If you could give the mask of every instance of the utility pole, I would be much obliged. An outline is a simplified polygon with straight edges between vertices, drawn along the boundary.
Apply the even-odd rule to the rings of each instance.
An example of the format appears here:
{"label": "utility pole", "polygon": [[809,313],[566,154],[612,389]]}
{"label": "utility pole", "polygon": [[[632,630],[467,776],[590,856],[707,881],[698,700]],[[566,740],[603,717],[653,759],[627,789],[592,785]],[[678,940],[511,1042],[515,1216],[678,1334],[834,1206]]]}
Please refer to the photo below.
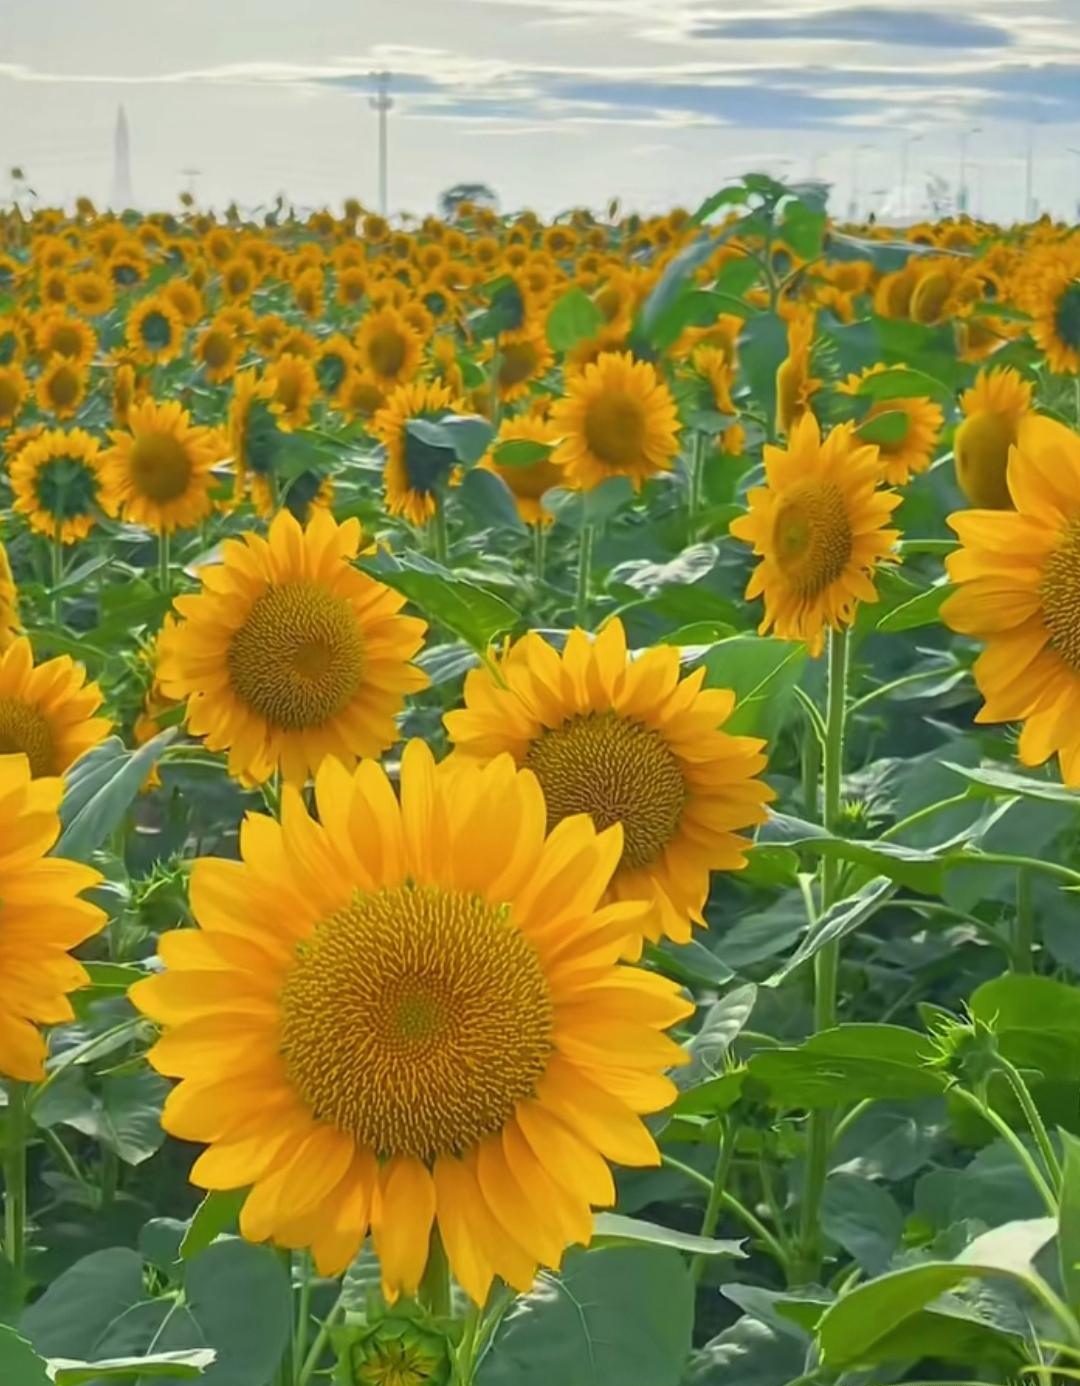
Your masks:
{"label": "utility pole", "polygon": [[388,214],[388,160],[387,115],[394,105],[393,98],[389,95],[390,73],[383,71],[372,76],[377,88],[375,95],[370,98],[370,106],[377,112],[379,119],[379,206],[380,214],[385,218]]}
{"label": "utility pole", "polygon": [[131,208],[134,202],[131,177],[129,128],[124,107],[121,103],[118,109],[114,138],[114,156],[111,201],[112,209],[118,213]]}
{"label": "utility pole", "polygon": [[908,177],[910,145],[923,139],[923,134],[905,135],[901,142],[901,161],[900,172],[901,194],[901,211],[904,216],[909,215],[909,198]]}
{"label": "utility pole", "polygon": [[849,220],[853,222],[857,221],[861,197],[859,165],[859,156],[861,152],[873,150],[876,146],[871,143],[865,142],[853,146],[851,153],[850,181],[851,185],[848,214]]}
{"label": "utility pole", "polygon": [[957,215],[967,213],[969,200],[967,181],[967,150],[969,137],[981,132],[981,126],[973,126],[960,131],[960,151],[959,176],[956,205]]}

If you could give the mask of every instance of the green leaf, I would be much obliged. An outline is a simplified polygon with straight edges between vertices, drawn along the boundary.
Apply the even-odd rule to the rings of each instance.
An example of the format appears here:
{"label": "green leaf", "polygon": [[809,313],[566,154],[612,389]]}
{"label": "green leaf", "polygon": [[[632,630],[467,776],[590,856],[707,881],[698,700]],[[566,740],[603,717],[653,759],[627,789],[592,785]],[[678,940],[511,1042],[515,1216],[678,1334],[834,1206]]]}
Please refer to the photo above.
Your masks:
{"label": "green leaf", "polygon": [[925,1035],[892,1025],[851,1024],[820,1032],[797,1047],[759,1050],[747,1061],[748,1076],[767,1085],[773,1105],[785,1107],[819,1107],[835,1105],[839,1093],[847,1103],[868,1099],[912,1100],[943,1092],[946,1081],[940,1072],[925,1066],[932,1053]]}
{"label": "green leaf", "polygon": [[889,1193],[871,1180],[847,1173],[833,1173],[826,1183],[821,1210],[821,1225],[826,1235],[851,1255],[869,1276],[880,1274],[887,1268],[901,1241],[904,1219],[901,1209]]}
{"label": "green leaf", "polygon": [[749,983],[735,988],[710,1006],[699,1029],[690,1040],[688,1047],[693,1062],[678,1074],[684,1083],[697,1082],[707,1076],[711,1077],[721,1072],[732,1045],[749,1020],[757,1000],[757,987]]}
{"label": "green leaf", "polygon": [[947,385],[924,372],[901,367],[895,367],[866,377],[861,381],[856,392],[858,396],[878,400],[921,398],[936,398],[949,405],[953,402],[953,394]]}
{"label": "green leaf", "polygon": [[548,341],[554,351],[560,354],[568,353],[581,341],[595,336],[604,325],[605,320],[602,311],[580,287],[575,286],[562,295],[553,306],[548,316],[546,329]]}
{"label": "green leaf", "polygon": [[219,1235],[235,1232],[241,1210],[248,1194],[247,1188],[238,1190],[212,1191],[205,1196],[193,1215],[188,1228],[180,1245],[180,1257],[185,1260],[190,1260],[211,1245]]}
{"label": "green leaf", "polygon": [[760,847],[782,845],[830,859],[856,864],[914,890],[930,894],[939,893],[944,868],[943,853],[956,844],[955,840],[930,848],[918,848],[894,841],[851,839],[832,836],[817,825],[786,815],[773,813],[759,833],[757,841]]}
{"label": "green leaf", "polygon": [[804,644],[751,635],[739,635],[715,644],[703,659],[706,670],[705,687],[730,688],[736,695],[736,708],[723,729],[734,735],[758,735],[770,740],[775,739],[787,719],[793,700],[793,693],[805,666],[807,655]]}
{"label": "green leaf", "polygon": [[967,767],[950,761],[943,761],[944,766],[991,793],[987,797],[1014,795],[1056,803],[1062,803],[1074,808],[1080,808],[1080,792],[1066,787],[1060,783],[1049,779],[1040,779],[992,766]]}
{"label": "green leaf", "polygon": [[215,1349],[216,1359],[204,1377],[205,1386],[263,1386],[273,1375],[289,1337],[292,1296],[289,1280],[276,1253],[270,1248],[232,1239],[217,1242],[187,1264],[185,1292],[187,1306],[202,1334],[204,1343]]}
{"label": "green leaf", "polygon": [[[1050,1218],[1008,1224],[975,1240],[956,1262],[931,1261],[906,1267],[854,1288],[828,1309],[819,1324],[819,1342],[823,1363],[829,1368],[849,1368],[908,1357],[918,1359],[928,1348],[920,1333],[910,1332],[904,1341],[906,1353],[894,1337],[896,1330],[904,1326],[941,1295],[970,1279],[1007,1277],[1029,1291],[1038,1283],[1030,1261],[1054,1234],[1056,1224]],[[889,1359],[881,1355],[883,1341],[889,1340]]]}
{"label": "green leaf", "polygon": [[634,326],[632,336],[660,349],[671,346],[687,323],[687,301],[693,293],[686,282],[712,255],[723,238],[703,236],[688,245],[669,262],[642,306]]}
{"label": "green leaf", "polygon": [[62,832],[54,851],[59,856],[84,862],[119,827],[151,770],[163,752],[179,735],[176,727],[163,731],[134,751],[127,751],[118,737],[110,737],[83,756],[66,775],[67,787],[60,809]]}
{"label": "green leaf", "polygon": [[896,885],[887,878],[874,878],[853,895],[840,900],[821,916],[812,932],[808,932],[794,953],[766,981],[766,986],[775,987],[817,954],[826,945],[837,941],[856,931],[869,921],[895,895]]}
{"label": "green leaf", "polygon": [[490,448],[495,436],[495,429],[489,421],[481,416],[448,414],[440,420],[440,426],[459,462],[469,468],[480,460]]}
{"label": "green leaf", "polygon": [[113,1151],[128,1165],[137,1166],[151,1157],[165,1143],[160,1121],[161,1109],[170,1084],[146,1067],[130,1071],[108,1073],[101,1080],[100,1094],[95,1094],[89,1111],[65,1117],[65,1124],[100,1142]]}
{"label": "green leaf", "polygon": [[910,426],[909,416],[903,410],[890,410],[866,419],[857,426],[856,434],[863,443],[885,446],[902,443],[907,436]]}
{"label": "green leaf", "polygon": [[511,439],[497,445],[493,451],[493,460],[500,467],[532,466],[548,459],[555,445],[529,439]]}
{"label": "green leaf", "polygon": [[608,574],[607,583],[609,589],[619,585],[628,586],[648,596],[654,596],[666,587],[673,585],[691,585],[701,580],[714,570],[719,555],[716,545],[709,543],[698,543],[687,548],[666,563],[657,563],[646,560],[629,560],[615,566]]}
{"label": "green leaf", "polygon": [[815,260],[820,256],[827,218],[824,211],[815,211],[800,200],[794,200],[786,204],[778,235],[803,260]]}
{"label": "green leaf", "polygon": [[687,223],[688,227],[694,227],[700,225],[722,209],[746,205],[747,197],[747,187],[740,183],[722,189],[706,198]]}
{"label": "green leaf", "polygon": [[629,1243],[668,1247],[692,1254],[744,1258],[741,1241],[719,1240],[700,1236],[614,1213],[599,1213],[595,1216],[593,1245],[608,1243]]}
{"label": "green leaf", "polygon": [[26,1309],[21,1317],[19,1328],[42,1355],[85,1361],[93,1356],[96,1345],[112,1321],[129,1309],[143,1297],[142,1259],[135,1251],[125,1248],[112,1248],[93,1253],[77,1262],[50,1284],[41,1297]]}
{"label": "green leaf", "polygon": [[70,1362],[57,1358],[49,1364],[56,1386],[75,1386],[109,1380],[119,1380],[130,1382],[134,1379],[161,1378],[190,1380],[203,1377],[206,1370],[213,1364],[215,1357],[214,1349],[200,1348],[185,1351],[158,1353],[145,1357],[116,1358],[88,1363]]}
{"label": "green leaf", "polygon": [[476,1374],[476,1386],[623,1386],[677,1386],[691,1343],[693,1293],[687,1267],[680,1254],[671,1248],[614,1246],[569,1254],[560,1275],[541,1273],[531,1291],[517,1300],[505,1316]]}
{"label": "green leaf", "polygon": [[518,612],[500,597],[464,579],[419,553],[394,555],[382,552],[362,562],[365,569],[405,595],[431,621],[445,627],[483,654],[495,635],[513,629],[519,622]]}
{"label": "green leaf", "polygon": [[973,1017],[991,1026],[1006,1057],[1017,1066],[1060,1080],[1080,1078],[1080,988],[1046,977],[1005,974],[979,986],[971,996],[968,1004]]}
{"label": "green leaf", "polygon": [[941,604],[956,590],[954,584],[942,581],[886,612],[876,624],[876,630],[888,632],[904,631],[939,623]]}
{"label": "green leaf", "polygon": [[804,1375],[808,1347],[801,1336],[746,1313],[697,1352],[692,1359],[681,1386],[786,1386]]}
{"label": "green leaf", "polygon": [[0,1324],[0,1381],[5,1386],[50,1386],[51,1379],[46,1369],[46,1363],[34,1350],[29,1343],[12,1328]]}
{"label": "green leaf", "polygon": [[525,534],[526,528],[519,516],[512,493],[503,478],[488,470],[476,468],[466,473],[456,493],[457,497],[465,507],[483,527],[492,527]]}
{"label": "green leaf", "polygon": [[1060,1271],[1067,1301],[1075,1309],[1080,1307],[1080,1139],[1062,1129],[1059,1133],[1064,1156],[1063,1173],[1058,1222],[1058,1247]]}
{"label": "green leaf", "polygon": [[556,517],[559,522],[578,530],[586,526],[596,526],[606,521],[631,500],[634,494],[633,485],[627,476],[610,477],[593,489],[584,492],[562,488],[554,488],[545,493],[541,502],[544,509]]}

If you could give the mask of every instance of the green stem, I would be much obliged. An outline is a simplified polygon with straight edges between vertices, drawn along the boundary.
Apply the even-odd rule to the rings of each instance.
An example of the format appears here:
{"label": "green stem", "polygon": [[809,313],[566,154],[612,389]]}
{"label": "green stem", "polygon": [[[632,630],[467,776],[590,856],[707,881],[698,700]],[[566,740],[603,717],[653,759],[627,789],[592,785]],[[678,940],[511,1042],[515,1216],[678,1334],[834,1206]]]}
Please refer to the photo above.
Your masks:
{"label": "green stem", "polygon": [[1061,1190],[1063,1175],[1057,1154],[1038,1108],[1020,1071],[1007,1059],[999,1054],[997,1058],[998,1066],[1017,1099],[1043,1160],[1051,1184],[1056,1191]]}
{"label": "green stem", "polygon": [[7,1131],[3,1164],[4,1174],[4,1253],[13,1270],[16,1289],[21,1298],[24,1275],[26,1234],[27,1189],[27,1168],[26,1149],[28,1130],[25,1084],[12,1080],[6,1085],[7,1099]]}
{"label": "green stem", "polygon": [[170,536],[168,532],[163,530],[159,538],[158,560],[159,564],[159,588],[164,596],[171,596]]}
{"label": "green stem", "polygon": [[534,574],[539,585],[544,582],[546,536],[546,525],[540,520],[535,523],[533,531],[533,556]]}
{"label": "green stem", "polygon": [[474,1377],[481,1322],[481,1312],[478,1306],[470,1305],[463,1326],[461,1340],[456,1351],[456,1369],[453,1386],[471,1386]]}
{"label": "green stem", "polygon": [[435,561],[445,568],[447,564],[449,546],[444,496],[438,495],[436,499],[436,508],[433,521]]}
{"label": "green stem", "polygon": [[882,840],[892,840],[914,826],[935,816],[939,813],[965,803],[970,803],[970,798],[967,792],[963,792],[919,809],[891,826],[879,835]]}
{"label": "green stem", "polygon": [[[710,1239],[714,1236],[720,1217],[736,1147],[736,1134],[725,1121],[720,1128],[717,1159],[710,1192],[701,1224],[700,1236]],[[693,1258],[690,1268],[691,1279],[695,1284],[700,1281],[705,1269],[707,1257],[700,1253]]]}
{"label": "green stem", "polygon": [[451,1310],[450,1281],[449,1264],[438,1229],[434,1227],[431,1233],[428,1261],[419,1289],[419,1298],[432,1315],[438,1318],[448,1317]]}
{"label": "green stem", "polygon": [[293,1342],[293,1367],[294,1379],[298,1379],[301,1373],[306,1354],[310,1323],[311,1298],[313,1282],[311,1257],[301,1252],[301,1280]]}
{"label": "green stem", "polygon": [[[823,760],[823,826],[834,835],[840,826],[849,662],[848,632],[832,630],[829,637],[827,702],[825,721],[826,732]],[[826,1180],[833,1132],[834,1110],[822,1107],[811,1112],[808,1121],[808,1143],[800,1222],[801,1274],[807,1283],[819,1277],[821,1259],[820,1209]],[[814,957],[814,1015],[816,1032],[833,1028],[837,1020],[837,984],[839,968],[839,941],[834,941],[821,948]],[[837,900],[840,863],[827,857],[821,864],[820,908],[822,917]]]}
{"label": "green stem", "polygon": [[591,525],[582,525],[580,534],[575,615],[577,625],[585,629],[588,625],[588,614],[591,570],[594,538],[594,531]]}
{"label": "green stem", "polygon": [[119,1166],[118,1158],[115,1151],[104,1145],[101,1149],[100,1182],[100,1206],[105,1209],[115,1198],[118,1186]]}
{"label": "green stem", "polygon": [[1029,974],[1034,971],[1035,918],[1032,903],[1032,879],[1029,871],[1021,867],[1017,875],[1016,912],[1014,936],[1014,970],[1019,973]]}
{"label": "green stem", "polygon": [[[770,1252],[782,1267],[787,1264],[787,1254],[784,1247],[754,1213],[728,1192],[724,1192],[721,1202],[723,1207],[732,1212],[758,1239]],[[671,1156],[662,1154],[662,1164],[684,1175],[687,1179],[711,1193],[714,1187],[714,1180]]]}
{"label": "green stem", "polygon": [[287,1320],[287,1338],[274,1379],[274,1386],[295,1386],[294,1364],[292,1293],[293,1288],[292,1275],[292,1253],[287,1249],[278,1249],[277,1253],[287,1278],[290,1294],[290,1305]]}
{"label": "green stem", "polygon": [[321,1325],[318,1333],[305,1359],[297,1378],[296,1386],[307,1386],[311,1379],[328,1344],[332,1330],[344,1313],[344,1293],[342,1293],[335,1302]]}
{"label": "green stem", "polygon": [[986,1102],[967,1089],[956,1087],[951,1090],[955,1096],[980,1115],[1003,1138],[1013,1151],[1044,1203],[1050,1216],[1058,1217],[1058,1201],[1031,1154],[1006,1121]]}
{"label": "green stem", "polygon": [[63,545],[58,535],[51,540],[50,553],[50,559],[51,563],[50,574],[51,585],[50,590],[50,618],[54,627],[59,627],[61,612],[61,595],[59,589],[63,574]]}
{"label": "green stem", "polygon": [[704,463],[704,443],[705,435],[695,430],[692,434],[689,456],[687,460],[687,491],[688,539],[690,543],[695,542],[697,535],[697,520],[701,496],[701,475]]}

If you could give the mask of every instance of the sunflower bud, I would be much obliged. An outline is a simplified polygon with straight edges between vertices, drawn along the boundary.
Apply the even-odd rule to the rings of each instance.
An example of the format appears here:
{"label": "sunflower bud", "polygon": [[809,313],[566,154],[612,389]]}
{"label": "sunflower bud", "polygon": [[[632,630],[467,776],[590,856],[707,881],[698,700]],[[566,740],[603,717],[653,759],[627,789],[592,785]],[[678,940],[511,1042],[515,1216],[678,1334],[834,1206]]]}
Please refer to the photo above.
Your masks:
{"label": "sunflower bud", "polygon": [[979,1090],[999,1067],[999,1051],[997,1038],[990,1025],[976,1017],[958,1018],[944,1011],[937,1011],[931,1021],[931,1038],[935,1056],[931,1061],[931,1066],[946,1070],[954,1081],[970,1089]]}
{"label": "sunflower bud", "polygon": [[334,1386],[448,1386],[451,1374],[450,1344],[444,1333],[429,1318],[396,1312],[371,1323],[345,1330],[337,1342],[339,1357]]}

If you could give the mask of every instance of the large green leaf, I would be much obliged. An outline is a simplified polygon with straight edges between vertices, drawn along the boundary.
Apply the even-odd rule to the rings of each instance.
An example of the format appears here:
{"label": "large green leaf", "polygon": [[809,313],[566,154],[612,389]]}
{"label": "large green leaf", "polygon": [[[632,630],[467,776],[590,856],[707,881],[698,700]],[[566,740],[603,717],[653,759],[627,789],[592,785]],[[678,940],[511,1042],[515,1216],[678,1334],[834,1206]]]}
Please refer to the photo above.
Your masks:
{"label": "large green leaf", "polygon": [[68,771],[66,791],[60,810],[62,832],[55,849],[57,855],[84,861],[119,827],[150,772],[165,749],[178,736],[178,728],[172,727],[161,732],[134,751],[127,750],[119,738],[111,737],[87,753]]}
{"label": "large green leaf", "polygon": [[190,1260],[206,1249],[222,1234],[235,1232],[240,1212],[248,1194],[247,1188],[238,1190],[212,1191],[206,1194],[193,1215],[179,1248],[181,1257],[185,1260]]}
{"label": "large green leaf", "polygon": [[1080,988],[1047,977],[1004,974],[976,988],[968,1003],[972,1016],[992,1027],[1004,1053],[1014,1064],[1056,1079],[1080,1078]]}
{"label": "large green leaf", "polygon": [[1062,1130],[1060,1137],[1064,1154],[1063,1175],[1058,1222],[1058,1245],[1060,1272],[1067,1299],[1074,1312],[1080,1312],[1080,1139]]}
{"label": "large green leaf", "polygon": [[605,320],[602,312],[589,296],[579,287],[575,286],[562,295],[551,308],[547,321],[547,338],[552,348],[563,355],[573,349],[580,341],[595,336],[603,326]]}
{"label": "large green leaf", "polygon": [[815,1107],[835,1105],[838,1099],[850,1104],[864,1099],[915,1099],[943,1092],[946,1080],[940,1072],[926,1066],[932,1052],[928,1040],[917,1032],[888,1024],[847,1024],[817,1033],[797,1047],[758,1050],[747,1062],[748,1076],[767,1087],[772,1104],[779,1107]]}
{"label": "large green leaf", "polygon": [[876,1276],[885,1270],[900,1244],[904,1223],[904,1216],[897,1202],[881,1185],[863,1177],[846,1173],[833,1173],[826,1183],[821,1209],[821,1226],[826,1235],[851,1255],[867,1274]]}
{"label": "large green leaf", "polygon": [[687,1266],[678,1252],[667,1247],[617,1247],[569,1253],[560,1275],[541,1274],[531,1292],[519,1299],[506,1315],[479,1367],[475,1386],[628,1386],[677,1386],[692,1343],[693,1295]]}
{"label": "large green leaf", "polygon": [[749,635],[740,635],[718,642],[702,659],[706,669],[706,686],[732,689],[736,695],[736,709],[724,728],[733,734],[753,734],[772,739],[779,733],[791,710],[794,692],[806,662],[806,647],[800,643]]}
{"label": "large green leaf", "polygon": [[177,1352],[157,1353],[143,1357],[132,1357],[83,1363],[54,1360],[49,1364],[56,1386],[97,1386],[98,1382],[116,1380],[129,1383],[135,1380],[154,1379],[188,1380],[202,1378],[215,1359],[214,1349],[203,1348]]}
{"label": "large green leaf", "polygon": [[742,1242],[704,1237],[615,1213],[598,1213],[594,1220],[593,1245],[608,1243],[626,1243],[666,1247],[696,1255],[721,1256],[743,1258]]}
{"label": "large green leaf", "polygon": [[773,987],[777,986],[829,944],[835,943],[860,929],[882,909],[894,897],[896,886],[886,876],[873,879],[852,896],[840,900],[821,915],[812,931],[807,933],[796,950],[767,980],[766,985]]}
{"label": "large green leaf", "polygon": [[5,1386],[51,1386],[45,1362],[34,1350],[32,1346],[12,1328],[0,1324],[0,1381]]}
{"label": "large green leaf", "polygon": [[50,1285],[41,1297],[24,1311],[18,1328],[42,1355],[84,1361],[93,1358],[98,1343],[112,1322],[143,1298],[142,1259],[135,1251],[124,1248],[113,1248],[93,1253],[79,1261]]}
{"label": "large green leaf", "polygon": [[447,628],[481,653],[485,651],[495,635],[513,629],[519,622],[518,612],[501,598],[419,554],[392,555],[383,552],[364,561],[365,568],[381,580],[402,593],[430,620]]}

